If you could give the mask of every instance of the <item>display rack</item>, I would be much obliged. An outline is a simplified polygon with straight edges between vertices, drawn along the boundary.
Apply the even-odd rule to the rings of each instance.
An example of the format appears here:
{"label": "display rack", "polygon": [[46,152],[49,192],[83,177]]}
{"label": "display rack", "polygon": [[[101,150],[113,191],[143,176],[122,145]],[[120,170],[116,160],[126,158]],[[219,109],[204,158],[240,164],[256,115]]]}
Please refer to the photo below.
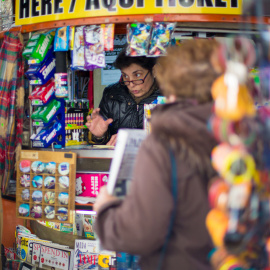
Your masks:
{"label": "display rack", "polygon": [[[22,150],[20,156],[17,167],[17,179],[16,202],[16,209],[17,217],[20,218],[34,220],[44,220],[58,222],[73,223],[74,219],[75,201],[75,184],[76,162],[76,154],[71,152],[58,152],[46,151]],[[39,172],[34,172],[32,166],[34,161],[39,161],[45,164],[53,161],[57,164],[54,173],[50,173],[46,170]],[[47,186],[45,186],[45,180],[47,176],[55,177],[54,188]],[[69,171],[64,174],[59,171],[59,165],[65,163],[69,163]],[[45,212],[45,208],[50,206],[54,207],[55,215],[48,217]],[[68,186],[61,185],[59,180],[61,176],[65,176],[69,177],[69,181]],[[37,187],[33,182],[34,176],[41,176],[42,178],[41,186]],[[54,200],[50,201],[45,201],[45,196],[47,192],[54,192]],[[22,161],[30,161],[30,165],[29,170],[27,169],[23,171],[21,165],[20,165]],[[32,210],[34,206],[39,206],[39,210],[42,209],[42,214],[41,212],[38,218]],[[69,198],[64,202],[58,198],[61,193],[67,193]],[[33,193],[36,191],[41,191],[42,197],[38,199],[33,198]],[[18,210],[24,204],[29,208],[29,212],[24,213]],[[29,183],[22,183],[22,178],[24,175],[29,178]],[[22,198],[23,191],[29,193],[29,197]],[[66,208],[66,213],[57,211],[61,208]]]}

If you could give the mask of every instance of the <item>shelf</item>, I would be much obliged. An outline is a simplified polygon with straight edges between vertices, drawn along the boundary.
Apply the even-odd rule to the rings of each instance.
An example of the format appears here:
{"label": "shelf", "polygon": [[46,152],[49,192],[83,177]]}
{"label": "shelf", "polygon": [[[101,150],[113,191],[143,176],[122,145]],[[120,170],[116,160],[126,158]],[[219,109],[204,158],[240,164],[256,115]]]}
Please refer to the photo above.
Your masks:
{"label": "shelf", "polygon": [[[249,23],[254,24],[258,23],[257,17],[251,17],[245,18],[240,15],[233,15],[211,14],[151,14],[147,15],[130,15],[98,17],[93,17],[73,19],[55,21],[39,23],[13,27],[8,31],[17,31],[25,33],[47,29],[57,28],[69,25],[72,26],[86,25],[108,23],[113,23],[117,24],[115,32],[118,34],[126,34],[126,23],[141,22],[160,22],[164,21],[183,22],[193,22],[206,23],[204,22],[213,23],[233,23],[231,24],[240,23]],[[262,17],[262,23],[266,24],[270,24],[270,17]],[[0,39],[3,38],[5,31],[1,31],[0,34]]]}
{"label": "shelf", "polygon": [[92,211],[93,209],[93,203],[83,204],[75,203],[75,210],[85,210]]}

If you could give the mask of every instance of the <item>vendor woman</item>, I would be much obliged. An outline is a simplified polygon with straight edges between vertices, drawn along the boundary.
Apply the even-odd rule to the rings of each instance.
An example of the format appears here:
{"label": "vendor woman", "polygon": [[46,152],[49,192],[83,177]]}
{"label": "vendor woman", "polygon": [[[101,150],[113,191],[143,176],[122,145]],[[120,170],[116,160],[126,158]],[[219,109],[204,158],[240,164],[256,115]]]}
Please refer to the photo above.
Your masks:
{"label": "vendor woman", "polygon": [[118,129],[123,128],[135,128],[142,129],[143,127],[144,104],[151,104],[160,94],[159,89],[152,73],[152,70],[155,64],[155,58],[139,57],[130,57],[125,55],[125,49],[118,56],[114,64],[115,67],[121,70],[121,77],[120,81],[105,88],[104,90],[102,99],[98,108],[94,109],[92,115],[87,117],[87,122],[86,124],[92,135],[92,140],[98,144],[102,144],[115,145]]}

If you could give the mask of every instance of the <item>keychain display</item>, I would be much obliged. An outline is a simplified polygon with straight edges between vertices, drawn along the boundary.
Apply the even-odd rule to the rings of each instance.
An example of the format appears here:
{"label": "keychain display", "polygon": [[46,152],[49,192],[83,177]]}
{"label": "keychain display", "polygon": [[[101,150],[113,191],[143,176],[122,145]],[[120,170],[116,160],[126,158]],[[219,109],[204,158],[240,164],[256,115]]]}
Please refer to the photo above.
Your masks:
{"label": "keychain display", "polygon": [[48,219],[55,222],[64,222],[73,223],[74,219],[75,199],[75,183],[76,161],[76,154],[71,152],[57,152],[43,151],[21,150],[21,158],[18,163],[17,177],[16,202],[16,209],[17,217],[21,218],[45,220]]}
{"label": "keychain display", "polygon": [[209,129],[220,143],[212,150],[212,165],[219,175],[210,182],[208,197],[211,209],[206,218],[206,225],[215,247],[209,255],[213,269],[220,270],[240,269],[244,270],[253,269],[270,269],[270,253],[268,248],[270,216],[269,208],[270,196],[270,149],[269,145],[270,131],[270,109],[262,105],[255,109],[246,74],[247,66],[254,62],[253,46],[243,38],[235,38],[221,46],[220,55],[221,61],[226,69],[225,74],[216,80],[212,86],[212,94],[214,101],[214,114],[208,122]]}
{"label": "keychain display", "polygon": [[131,56],[145,56],[148,54],[148,50],[151,36],[151,24],[145,23],[134,23],[129,25],[127,25],[127,41],[128,45],[126,51],[126,55]]}
{"label": "keychain display", "polygon": [[156,22],[153,25],[151,39],[148,54],[150,56],[161,56],[166,54],[166,49],[169,45],[171,40],[171,37],[175,27],[176,23]]}

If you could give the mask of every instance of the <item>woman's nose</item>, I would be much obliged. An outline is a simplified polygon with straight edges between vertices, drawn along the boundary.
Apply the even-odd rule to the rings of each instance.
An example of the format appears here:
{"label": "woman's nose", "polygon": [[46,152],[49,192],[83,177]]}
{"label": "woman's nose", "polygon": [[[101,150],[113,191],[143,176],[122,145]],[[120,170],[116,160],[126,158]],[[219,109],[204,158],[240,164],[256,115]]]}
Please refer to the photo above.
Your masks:
{"label": "woman's nose", "polygon": [[131,81],[129,85],[130,85],[131,89],[132,88],[136,85]]}

